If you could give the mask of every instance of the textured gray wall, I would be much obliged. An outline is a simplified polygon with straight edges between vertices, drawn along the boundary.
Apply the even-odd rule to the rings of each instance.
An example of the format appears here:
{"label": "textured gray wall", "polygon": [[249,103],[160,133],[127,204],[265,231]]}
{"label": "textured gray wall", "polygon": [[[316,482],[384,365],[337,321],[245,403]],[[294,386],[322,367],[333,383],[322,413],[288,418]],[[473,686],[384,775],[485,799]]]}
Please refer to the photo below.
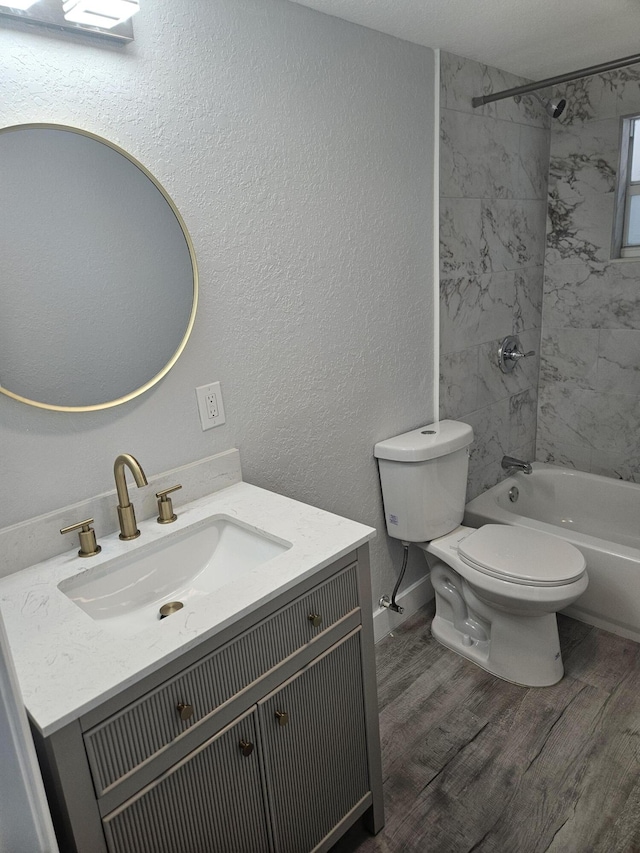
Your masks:
{"label": "textured gray wall", "polygon": [[576,81],[563,87],[568,102],[566,114],[552,126],[549,189],[549,216],[545,272],[537,451],[539,459],[623,479],[640,481],[640,459],[638,455],[638,432],[640,428],[640,260],[610,260],[615,185],[619,154],[620,116],[640,113],[640,69],[633,67]]}
{"label": "textured gray wall", "polygon": [[499,341],[508,334],[518,333],[524,349],[539,351],[549,136],[548,120],[541,106],[530,98],[502,100],[474,110],[471,104],[472,96],[517,86],[524,80],[470,60],[441,53],[440,244],[440,328],[440,415],[471,423],[476,437],[471,451],[468,498],[472,498],[501,479],[500,460],[505,453],[532,460],[535,451],[538,356],[520,363],[510,375],[501,374],[496,361]]}
{"label": "textured gray wall", "polygon": [[[65,35],[0,27],[0,121],[3,125],[39,121],[75,125],[107,137],[133,154],[162,182],[182,213],[195,243],[201,278],[201,307],[191,341],[172,373],[149,393],[120,409],[85,415],[46,413],[0,396],[0,527],[110,489],[113,460],[118,452],[134,452],[150,475],[237,445],[241,451],[245,480],[379,527],[381,533],[373,547],[374,593],[389,592],[399,549],[385,538],[377,471],[371,452],[375,441],[428,422],[434,418],[433,265],[434,56],[431,51],[280,0],[197,0],[187,3],[161,0],[145,4],[134,22],[136,42],[123,49]],[[216,379],[222,380],[227,422],[222,428],[201,432],[193,388]]]}

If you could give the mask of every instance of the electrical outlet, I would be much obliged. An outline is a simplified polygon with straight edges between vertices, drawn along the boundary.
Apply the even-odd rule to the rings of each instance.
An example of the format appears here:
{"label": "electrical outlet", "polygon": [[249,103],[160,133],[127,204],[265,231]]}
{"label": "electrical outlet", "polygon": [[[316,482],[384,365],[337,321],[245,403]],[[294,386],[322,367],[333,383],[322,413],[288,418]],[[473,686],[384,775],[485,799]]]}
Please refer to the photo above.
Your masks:
{"label": "electrical outlet", "polygon": [[206,393],[205,398],[207,409],[207,416],[209,420],[214,420],[219,417],[219,410],[216,392]]}
{"label": "electrical outlet", "polygon": [[196,394],[202,429],[205,430],[224,424],[226,420],[225,415],[220,382],[216,382],[207,385],[196,387]]}

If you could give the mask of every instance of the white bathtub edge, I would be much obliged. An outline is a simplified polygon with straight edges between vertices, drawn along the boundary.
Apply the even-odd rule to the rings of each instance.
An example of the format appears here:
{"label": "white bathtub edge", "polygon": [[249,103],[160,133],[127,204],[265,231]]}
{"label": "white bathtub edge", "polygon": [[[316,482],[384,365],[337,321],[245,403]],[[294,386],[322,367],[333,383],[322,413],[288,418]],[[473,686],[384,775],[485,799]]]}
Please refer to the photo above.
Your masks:
{"label": "white bathtub edge", "polygon": [[640,643],[640,631],[631,629],[601,617],[599,617],[574,605],[562,610],[563,614],[579,621],[624,638]]}

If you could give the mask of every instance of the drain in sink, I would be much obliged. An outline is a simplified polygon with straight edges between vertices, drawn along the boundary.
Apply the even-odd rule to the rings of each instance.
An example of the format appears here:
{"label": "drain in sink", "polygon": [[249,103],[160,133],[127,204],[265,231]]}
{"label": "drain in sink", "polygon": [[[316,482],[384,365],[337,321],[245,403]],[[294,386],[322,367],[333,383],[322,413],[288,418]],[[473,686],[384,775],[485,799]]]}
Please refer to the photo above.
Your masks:
{"label": "drain in sink", "polygon": [[179,601],[172,601],[162,606],[159,611],[160,615],[159,618],[163,619],[179,610],[183,608],[183,603]]}

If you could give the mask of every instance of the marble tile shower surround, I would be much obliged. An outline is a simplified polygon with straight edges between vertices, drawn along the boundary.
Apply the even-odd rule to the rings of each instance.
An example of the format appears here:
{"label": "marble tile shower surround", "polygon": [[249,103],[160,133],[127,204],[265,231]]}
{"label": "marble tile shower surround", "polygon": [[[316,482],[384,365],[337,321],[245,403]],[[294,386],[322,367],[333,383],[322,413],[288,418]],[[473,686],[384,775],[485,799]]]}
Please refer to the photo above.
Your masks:
{"label": "marble tile shower surround", "polygon": [[[549,120],[540,104],[531,97],[504,100],[473,109],[471,97],[515,86],[527,81],[501,71],[451,54],[441,53],[440,244],[440,305],[441,331],[440,374],[440,416],[463,420],[473,426],[475,438],[471,452],[468,499],[494,484],[503,476],[499,461],[505,453],[532,459],[535,451],[538,367],[541,322],[549,139]],[[525,351],[535,350],[536,357],[521,362],[511,374],[503,375],[497,366],[497,344],[507,334],[518,333]]]}
{"label": "marble tile shower surround", "polygon": [[640,457],[637,438],[640,427],[640,259],[611,260],[611,242],[621,117],[640,113],[640,65],[569,83],[562,89],[568,103],[565,115],[552,125],[549,174],[549,194],[538,410],[537,459],[606,475],[640,482]]}

